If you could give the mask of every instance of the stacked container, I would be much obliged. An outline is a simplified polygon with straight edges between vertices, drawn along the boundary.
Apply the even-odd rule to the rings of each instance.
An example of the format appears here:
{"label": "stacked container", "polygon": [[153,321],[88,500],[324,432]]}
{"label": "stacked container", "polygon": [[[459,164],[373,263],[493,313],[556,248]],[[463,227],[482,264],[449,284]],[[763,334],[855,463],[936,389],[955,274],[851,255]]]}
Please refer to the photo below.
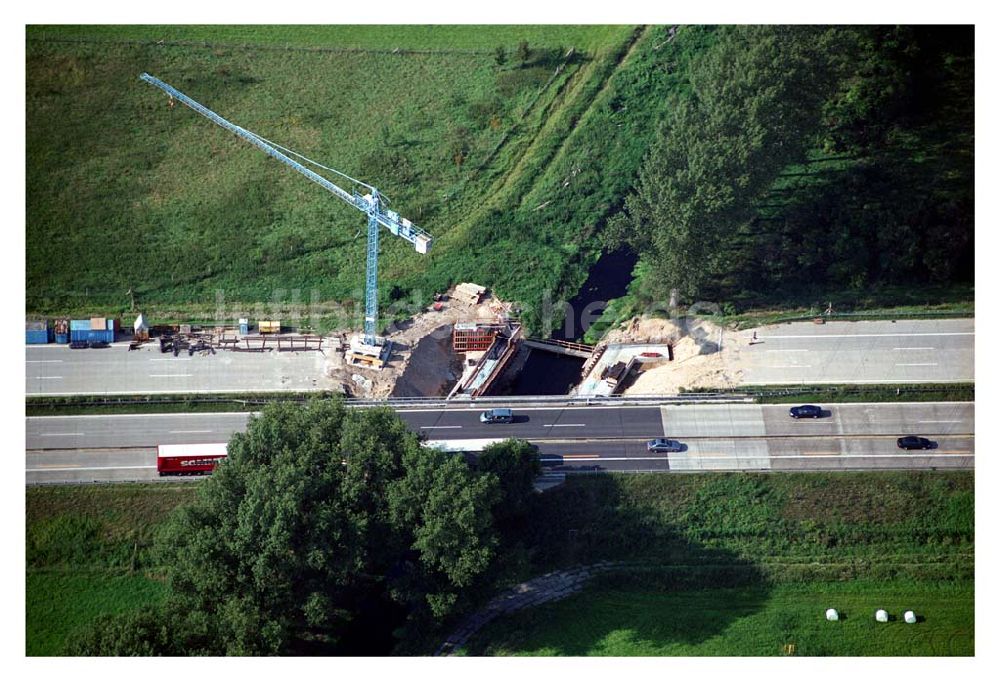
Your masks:
{"label": "stacked container", "polygon": [[98,341],[110,343],[115,342],[115,320],[104,318],[92,318],[89,320],[70,320],[70,341]]}
{"label": "stacked container", "polygon": [[26,324],[26,344],[46,344],[50,342],[51,337],[47,321],[28,321]]}
{"label": "stacked container", "polygon": [[59,344],[65,344],[69,343],[70,335],[69,320],[65,319],[57,319],[54,324],[54,334],[55,342]]}

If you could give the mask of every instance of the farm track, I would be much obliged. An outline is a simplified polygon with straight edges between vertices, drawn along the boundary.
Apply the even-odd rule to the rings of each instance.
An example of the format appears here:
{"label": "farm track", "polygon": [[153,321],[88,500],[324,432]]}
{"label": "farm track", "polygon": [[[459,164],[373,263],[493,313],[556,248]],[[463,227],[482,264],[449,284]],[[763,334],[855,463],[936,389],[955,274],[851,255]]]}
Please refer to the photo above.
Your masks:
{"label": "farm track", "polygon": [[583,111],[575,118],[568,120],[570,131],[552,151],[542,160],[535,157],[540,145],[555,128],[564,122],[565,108],[572,106],[573,98],[579,94],[601,63],[600,59],[595,59],[583,66],[570,78],[557,95],[564,103],[558,107],[563,109],[563,115],[551,115],[538,130],[530,141],[518,162],[489,193],[495,197],[485,202],[481,211],[503,207],[500,201],[510,195],[523,197],[528,194],[530,186],[525,186],[524,190],[514,190],[515,186],[525,178],[525,173],[529,171],[529,163],[539,167],[532,176],[528,176],[526,180],[531,183],[544,174],[562,152],[576,131],[579,121],[583,119],[602,93],[606,90],[612,78],[633,53],[642,36],[648,31],[648,27],[643,27],[634,32],[627,47],[621,56],[609,70],[602,84],[585,104]]}

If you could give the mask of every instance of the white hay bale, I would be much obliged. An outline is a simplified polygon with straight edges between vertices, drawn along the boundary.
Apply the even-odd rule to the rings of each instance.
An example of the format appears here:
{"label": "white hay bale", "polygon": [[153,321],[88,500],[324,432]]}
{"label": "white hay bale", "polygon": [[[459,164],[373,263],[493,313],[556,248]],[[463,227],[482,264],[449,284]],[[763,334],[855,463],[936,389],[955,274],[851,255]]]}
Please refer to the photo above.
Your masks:
{"label": "white hay bale", "polygon": [[915,614],[912,610],[908,610],[904,612],[904,619],[906,623],[912,624],[917,622],[917,618]]}
{"label": "white hay bale", "polygon": [[888,622],[889,618],[888,613],[883,609],[878,609],[875,614],[875,618],[877,622]]}
{"label": "white hay bale", "polygon": [[839,621],[839,615],[836,609],[831,608],[826,610],[826,619],[829,621]]}

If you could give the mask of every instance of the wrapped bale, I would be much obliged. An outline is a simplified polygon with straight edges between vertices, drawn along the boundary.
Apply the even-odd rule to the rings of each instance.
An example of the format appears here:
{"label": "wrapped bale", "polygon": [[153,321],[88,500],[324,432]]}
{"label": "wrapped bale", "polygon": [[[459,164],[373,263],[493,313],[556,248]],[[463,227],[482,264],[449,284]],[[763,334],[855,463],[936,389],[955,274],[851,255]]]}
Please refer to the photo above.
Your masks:
{"label": "wrapped bale", "polygon": [[877,622],[888,622],[889,618],[888,613],[883,609],[878,609],[875,614],[875,618]]}
{"label": "wrapped bale", "polygon": [[829,621],[839,621],[839,612],[835,609],[831,608],[826,610],[826,619]]}

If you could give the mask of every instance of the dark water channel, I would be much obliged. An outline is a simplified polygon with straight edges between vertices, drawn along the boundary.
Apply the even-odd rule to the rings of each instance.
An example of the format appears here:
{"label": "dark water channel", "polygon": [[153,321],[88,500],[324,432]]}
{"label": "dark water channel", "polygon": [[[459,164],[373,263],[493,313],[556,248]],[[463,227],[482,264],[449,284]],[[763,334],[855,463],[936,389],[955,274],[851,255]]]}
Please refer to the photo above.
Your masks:
{"label": "dark water channel", "polygon": [[[609,300],[625,295],[638,257],[630,250],[619,250],[603,254],[591,270],[577,295],[568,302],[572,311],[567,311],[567,321],[556,327],[549,338],[561,340],[580,341],[587,330],[582,324],[584,318],[591,322],[599,316],[603,306],[591,306],[588,319],[584,312],[590,304],[600,302],[606,304]],[[533,349],[522,369],[512,381],[505,394],[518,395],[565,395],[579,381],[583,359]]]}

